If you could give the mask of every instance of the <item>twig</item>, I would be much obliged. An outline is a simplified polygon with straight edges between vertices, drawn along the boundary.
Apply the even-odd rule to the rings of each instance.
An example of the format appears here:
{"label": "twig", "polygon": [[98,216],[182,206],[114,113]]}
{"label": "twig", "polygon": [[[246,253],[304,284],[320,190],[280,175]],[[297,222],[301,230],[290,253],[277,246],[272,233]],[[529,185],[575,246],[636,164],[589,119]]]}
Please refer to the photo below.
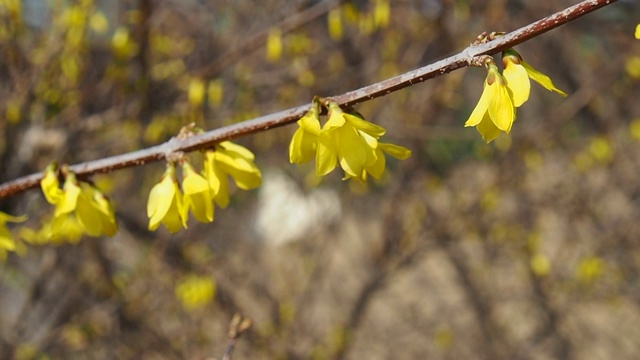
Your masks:
{"label": "twig", "polygon": [[226,350],[221,360],[232,360],[232,355],[235,348],[235,344],[241,335],[252,326],[252,320],[248,318],[244,318],[241,314],[235,314],[232,319],[230,325],[228,336],[228,342]]}
{"label": "twig", "polygon": [[[261,46],[265,43],[269,33],[268,29],[257,34],[242,42],[240,46],[231,49],[215,59],[212,63],[192,71],[193,74],[201,77],[210,78],[216,75],[223,69],[227,67],[246,55],[248,51],[250,51]],[[314,5],[286,19],[274,26],[279,28],[284,33],[289,32],[328,12],[339,5],[344,0],[325,0]]]}
{"label": "twig", "polygon": [[[586,0],[484,44],[472,45],[455,55],[418,69],[350,92],[332,97],[340,106],[347,107],[374,99],[399,90],[473,64],[476,58],[483,55],[493,55],[519,44],[612,3],[618,0]],[[297,120],[309,109],[309,105],[303,105],[243,122],[220,128],[182,140],[174,138],[162,144],[137,151],[74,165],[70,167],[80,178],[99,173],[106,173],[116,170],[141,165],[150,162],[163,160],[169,155],[176,152],[190,152],[195,150],[209,148],[219,142],[240,137],[293,123]],[[0,184],[0,199],[37,187],[44,174],[40,172]]]}

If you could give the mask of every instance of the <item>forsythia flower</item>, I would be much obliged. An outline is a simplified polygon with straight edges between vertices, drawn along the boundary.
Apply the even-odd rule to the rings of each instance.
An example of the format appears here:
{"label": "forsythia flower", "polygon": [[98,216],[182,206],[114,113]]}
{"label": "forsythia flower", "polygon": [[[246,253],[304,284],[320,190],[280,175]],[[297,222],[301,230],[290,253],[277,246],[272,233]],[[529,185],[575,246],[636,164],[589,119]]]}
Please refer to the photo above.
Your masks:
{"label": "forsythia flower", "polygon": [[370,173],[374,178],[379,179],[384,172],[386,165],[385,152],[399,159],[406,159],[411,155],[411,151],[401,146],[379,142],[378,140],[386,131],[383,127],[370,123],[355,115],[344,113],[337,103],[329,102],[328,120],[321,129],[320,125],[318,105],[314,99],[314,104],[307,114],[298,121],[299,128],[294,135],[289,147],[290,159],[291,163],[303,163],[309,161],[315,156],[316,160],[316,175],[321,176],[331,173],[339,163],[345,174],[345,179],[354,178],[365,182]]}
{"label": "forsythia flower", "polygon": [[150,193],[147,206],[147,214],[150,219],[148,226],[149,230],[155,230],[159,227],[160,223],[164,224],[171,233],[175,233],[183,227],[187,227],[186,219],[183,208],[183,197],[177,181],[174,164],[169,163],[161,181],[153,187]]}
{"label": "forsythia flower", "polygon": [[225,208],[229,202],[228,176],[232,177],[240,189],[247,190],[256,188],[260,186],[262,182],[262,175],[260,171],[254,163],[255,156],[251,151],[244,147],[228,141],[224,141],[216,145],[214,150],[206,151],[203,173],[209,184],[211,191],[211,195],[215,201],[220,207]]}
{"label": "forsythia flower", "polygon": [[56,208],[52,222],[51,232],[55,234],[64,227],[68,221],[66,217],[74,215],[86,233],[92,236],[99,236],[102,234],[109,236],[113,236],[117,231],[117,224],[115,218],[115,213],[112,206],[103,194],[87,183],[78,181],[73,173],[69,172],[66,177],[61,198],[55,203]]}
{"label": "forsythia flower", "polygon": [[13,251],[16,249],[16,245],[14,237],[6,226],[6,222],[23,222],[28,218],[25,216],[13,216],[0,211],[0,254],[6,251]]}
{"label": "forsythia flower", "polygon": [[175,294],[187,310],[193,310],[207,305],[214,298],[216,289],[216,282],[211,278],[194,275],[190,275],[178,283],[175,289]]}
{"label": "forsythia flower", "polygon": [[319,118],[319,112],[317,104],[314,101],[314,105],[311,108],[297,123],[300,127],[295,132],[289,147],[290,163],[305,163],[315,158],[317,146],[318,136],[321,130]]}
{"label": "forsythia flower", "polygon": [[484,85],[484,90],[478,103],[464,126],[476,126],[485,141],[488,143],[495,139],[503,131],[509,133],[515,119],[516,113],[511,93],[504,78],[500,73],[494,61],[491,60],[486,62],[488,73]]}
{"label": "forsythia flower", "polygon": [[214,211],[213,200],[208,182],[204,177],[197,173],[189,163],[185,162],[183,165],[183,178],[182,186],[184,194],[183,201],[182,218],[187,219],[189,210],[190,210],[199,222],[212,222],[214,218]]}
{"label": "forsythia flower", "polygon": [[555,87],[551,79],[546,75],[536,70],[523,60],[519,53],[512,49],[508,49],[502,53],[502,61],[504,69],[503,75],[507,82],[507,86],[512,93],[514,106],[519,107],[528,100],[530,93],[530,78],[537,82],[549,91],[554,91],[563,96],[567,96],[567,94]]}

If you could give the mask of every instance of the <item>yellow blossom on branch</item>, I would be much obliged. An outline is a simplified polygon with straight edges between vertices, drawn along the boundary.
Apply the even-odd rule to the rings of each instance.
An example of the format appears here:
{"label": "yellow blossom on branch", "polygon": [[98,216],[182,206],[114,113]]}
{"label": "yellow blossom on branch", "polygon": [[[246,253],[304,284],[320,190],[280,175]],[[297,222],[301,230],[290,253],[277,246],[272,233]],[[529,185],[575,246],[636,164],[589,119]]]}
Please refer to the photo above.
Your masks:
{"label": "yellow blossom on branch", "polygon": [[171,233],[175,233],[181,229],[187,227],[186,218],[183,216],[184,212],[183,196],[177,181],[175,164],[169,163],[161,181],[153,187],[150,193],[147,205],[147,214],[150,220],[148,226],[149,230],[156,230],[162,222]]}
{"label": "yellow blossom on branch", "polygon": [[490,59],[485,62],[488,72],[484,85],[483,92],[479,101],[466,123],[465,126],[476,126],[485,141],[489,143],[503,132],[509,133],[516,116],[516,112],[511,93],[507,86],[507,82],[500,73],[494,61]]}
{"label": "yellow blossom on branch", "polygon": [[227,208],[229,201],[229,193],[228,176],[232,177],[239,188],[245,190],[249,190],[259,187],[262,183],[262,176],[261,172],[254,162],[255,158],[254,154],[246,148],[230,141],[225,141],[216,145],[214,149],[205,152],[205,160],[203,174],[208,181],[212,193],[211,194],[216,204],[222,208]]}
{"label": "yellow blossom on branch", "polygon": [[635,38],[639,40],[640,40],[640,25],[639,23],[636,27],[635,32]]}
{"label": "yellow blossom on branch", "polygon": [[564,97],[568,95],[556,87],[551,79],[546,75],[538,71],[522,59],[522,57],[513,49],[508,49],[502,53],[502,61],[504,69],[503,74],[507,82],[507,87],[511,90],[515,107],[519,107],[528,100],[530,93],[530,82],[529,78],[535,81],[548,90],[556,92]]}
{"label": "yellow blossom on branch", "polygon": [[315,158],[318,138],[321,128],[320,124],[318,104],[315,100],[311,108],[297,123],[300,127],[295,132],[289,147],[290,162],[299,164],[307,162]]}
{"label": "yellow blossom on branch", "polygon": [[369,174],[378,179],[383,175],[386,165],[384,152],[400,159],[406,159],[411,155],[411,151],[401,146],[390,144],[381,143],[377,140],[387,132],[383,127],[369,122],[357,115],[345,113],[336,102],[327,101],[328,113],[326,123],[321,127],[319,117],[319,101],[315,98],[312,107],[298,122],[299,128],[294,134],[289,149],[291,163],[305,163],[316,157],[316,172],[317,176],[323,176],[331,172],[339,165],[345,172],[345,179],[354,178],[364,182]]}
{"label": "yellow blossom on branch", "polygon": [[103,234],[109,236],[113,236],[117,231],[117,225],[113,208],[104,195],[92,186],[87,183],[78,181],[74,173],[68,171],[66,177],[61,198],[57,201],[51,230],[53,234],[59,232],[62,228],[66,226],[68,216],[75,216],[85,232],[92,236],[99,236]]}

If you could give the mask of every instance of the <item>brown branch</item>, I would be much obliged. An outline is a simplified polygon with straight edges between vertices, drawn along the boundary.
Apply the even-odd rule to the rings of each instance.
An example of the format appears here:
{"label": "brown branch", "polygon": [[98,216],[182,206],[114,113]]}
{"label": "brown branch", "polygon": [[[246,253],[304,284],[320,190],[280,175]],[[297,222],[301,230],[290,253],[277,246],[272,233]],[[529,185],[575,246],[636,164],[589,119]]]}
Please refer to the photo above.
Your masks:
{"label": "brown branch", "polygon": [[[484,44],[472,45],[455,55],[426,66],[363,88],[332,97],[340,106],[347,107],[374,99],[399,90],[473,64],[474,59],[482,55],[493,55],[519,44],[612,3],[617,0],[586,0]],[[303,105],[210,131],[203,134],[180,140],[173,138],[163,144],[129,153],[74,165],[70,168],[79,176],[84,177],[99,173],[106,173],[116,170],[141,165],[150,162],[164,160],[170,153],[187,152],[210,147],[219,142],[240,137],[293,123],[297,120],[309,109],[309,105]],[[43,175],[42,171],[0,185],[0,199],[38,186]]]}

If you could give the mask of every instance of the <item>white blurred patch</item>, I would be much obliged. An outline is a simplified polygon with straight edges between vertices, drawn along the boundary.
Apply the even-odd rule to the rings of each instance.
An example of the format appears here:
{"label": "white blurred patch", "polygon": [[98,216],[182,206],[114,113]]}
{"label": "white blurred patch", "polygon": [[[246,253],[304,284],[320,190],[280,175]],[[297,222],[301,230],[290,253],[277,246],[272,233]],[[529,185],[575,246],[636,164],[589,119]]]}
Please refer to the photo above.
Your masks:
{"label": "white blurred patch", "polygon": [[317,189],[305,194],[300,188],[297,183],[284,173],[279,171],[269,171],[264,174],[263,182],[258,195],[258,202],[256,214],[255,229],[264,243],[273,246],[278,246],[298,240],[311,233],[329,225],[341,216],[341,203],[337,192],[329,189]]}

